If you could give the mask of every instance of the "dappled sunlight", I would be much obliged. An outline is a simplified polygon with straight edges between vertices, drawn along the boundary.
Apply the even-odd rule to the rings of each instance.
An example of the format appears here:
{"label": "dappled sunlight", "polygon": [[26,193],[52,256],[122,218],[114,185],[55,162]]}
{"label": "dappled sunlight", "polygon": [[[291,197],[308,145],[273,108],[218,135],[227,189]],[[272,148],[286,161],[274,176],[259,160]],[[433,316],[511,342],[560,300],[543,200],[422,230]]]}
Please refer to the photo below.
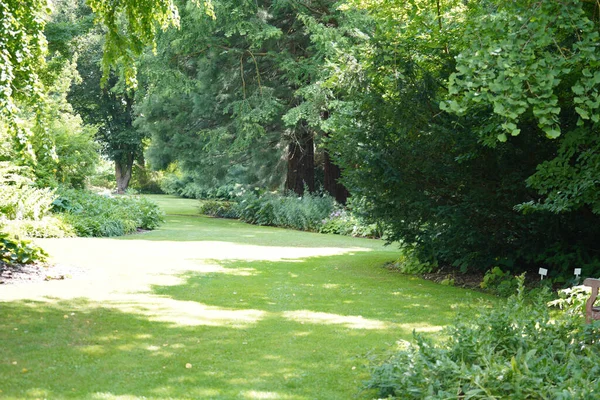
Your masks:
{"label": "dappled sunlight", "polygon": [[337,289],[341,286],[338,284],[323,284],[322,287],[326,289]]}
{"label": "dappled sunlight", "polygon": [[254,310],[235,310],[209,306],[193,301],[183,301],[162,297],[149,295],[124,298],[120,301],[114,301],[104,305],[108,307],[114,307],[122,311],[146,316],[150,321],[165,322],[175,326],[225,326],[229,328],[246,328],[258,322],[266,315],[266,311]]}
{"label": "dappled sunlight", "polygon": [[46,389],[38,388],[34,388],[27,390],[27,392],[26,393],[28,397],[33,398],[48,398],[46,397],[50,394]]}
{"label": "dappled sunlight", "polygon": [[181,275],[188,272],[207,273],[216,273],[243,276],[251,276],[258,273],[255,268],[227,268],[221,265],[225,261],[241,260],[252,261],[276,261],[297,262],[309,257],[338,255],[370,249],[329,247],[315,248],[273,247],[210,241],[184,242],[164,241],[130,240],[86,238],[71,238],[69,239],[39,239],[38,243],[50,254],[52,263],[80,268],[85,271],[83,275],[62,281],[35,283],[27,286],[27,291],[17,286],[4,286],[0,292],[0,301],[53,298],[62,299],[87,298],[96,301],[108,301],[122,294],[150,293],[154,285],[171,286],[183,283]]}
{"label": "dappled sunlight", "polygon": [[256,399],[256,400],[263,399],[283,399],[281,400],[288,399],[298,399],[299,397],[294,396],[290,396],[275,392],[259,391],[252,390],[250,391],[244,391],[240,394],[242,398],[251,400]]}
{"label": "dappled sunlight", "polygon": [[[0,332],[6,356],[0,356],[1,398],[71,398],[131,400],[144,399],[160,400],[189,398],[284,399],[297,400],[351,398],[357,393],[353,383],[368,379],[365,356],[382,352],[399,338],[410,338],[413,329],[435,338],[442,327],[466,303],[473,303],[458,289],[426,285],[422,281],[391,273],[381,266],[400,253],[352,246],[355,242],[314,235],[304,242],[303,234],[271,229],[267,240],[260,240],[259,233],[234,222],[224,241],[210,240],[211,231],[194,231],[181,242],[169,227],[159,234],[170,240],[153,240],[150,233],[115,239],[48,239],[39,241],[57,264],[76,267],[84,271],[67,280],[0,286]],[[245,234],[258,236],[254,244],[242,244],[236,239]],[[226,222],[196,218],[198,226],[214,224],[223,227]],[[174,228],[183,233],[191,229],[189,220]],[[295,247],[297,237],[309,247]],[[263,243],[285,243],[281,246],[264,246]]]}
{"label": "dappled sunlight", "polygon": [[409,324],[398,324],[399,328],[406,330],[410,332],[414,331],[420,333],[435,333],[443,331],[444,326],[425,324],[427,323],[411,323]]}
{"label": "dappled sunlight", "polygon": [[380,330],[393,328],[398,325],[390,322],[364,318],[361,316],[346,316],[335,314],[320,312],[315,312],[307,310],[300,310],[298,311],[288,311],[282,313],[283,317],[296,322],[329,325],[340,325],[352,329]]}

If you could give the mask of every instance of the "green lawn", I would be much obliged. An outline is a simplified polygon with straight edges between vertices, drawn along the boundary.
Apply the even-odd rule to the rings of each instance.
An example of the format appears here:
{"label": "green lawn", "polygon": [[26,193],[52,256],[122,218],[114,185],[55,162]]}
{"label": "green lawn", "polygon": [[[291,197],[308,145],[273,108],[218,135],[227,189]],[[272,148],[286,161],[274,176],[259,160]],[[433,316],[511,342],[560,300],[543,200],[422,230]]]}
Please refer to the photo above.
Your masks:
{"label": "green lawn", "polygon": [[151,196],[170,214],[160,230],[116,239],[67,239],[42,241],[45,247],[61,262],[73,261],[93,271],[88,278],[16,287],[0,287],[0,398],[12,399],[369,399],[372,393],[360,391],[361,383],[369,376],[366,366],[371,358],[380,357],[400,339],[410,339],[413,329],[434,334],[452,319],[457,310],[467,308],[484,295],[400,275],[381,267],[401,254],[392,246],[384,247],[380,241],[290,231],[196,216],[195,201],[164,196]]}

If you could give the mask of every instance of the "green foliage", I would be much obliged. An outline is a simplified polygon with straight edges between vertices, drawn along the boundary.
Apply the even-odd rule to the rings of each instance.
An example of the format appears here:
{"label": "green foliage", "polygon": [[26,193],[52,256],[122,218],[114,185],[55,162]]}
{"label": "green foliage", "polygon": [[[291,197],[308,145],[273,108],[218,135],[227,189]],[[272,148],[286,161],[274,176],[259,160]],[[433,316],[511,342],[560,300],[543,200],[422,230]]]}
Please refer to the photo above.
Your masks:
{"label": "green foliage", "polygon": [[200,199],[235,200],[246,193],[246,185],[236,184],[227,184],[215,186],[210,186],[196,182],[192,175],[186,174],[182,176],[172,173],[165,175],[160,184],[161,189],[166,193],[185,198]]}
{"label": "green foliage", "polygon": [[130,188],[136,190],[140,193],[145,194],[162,194],[166,193],[161,189],[161,186],[164,174],[160,171],[155,171],[149,170],[147,166],[142,166],[136,163],[133,167],[133,172],[129,187]]}
{"label": "green foliage", "polygon": [[600,389],[597,360],[600,355],[600,324],[584,325],[580,312],[561,312],[555,315],[550,313],[547,306],[541,300],[530,304],[524,298],[523,281],[521,277],[518,294],[509,298],[504,305],[488,310],[475,317],[471,314],[460,316],[456,322],[446,330],[448,339],[438,346],[419,335],[415,335],[415,344],[403,343],[400,349],[383,363],[372,368],[372,377],[366,387],[378,389],[380,398],[422,399],[537,398],[567,399],[580,398],[596,398]]}
{"label": "green foliage", "polygon": [[41,87],[39,79],[39,72],[45,63],[44,57],[47,43],[43,33],[46,17],[50,11],[48,0],[10,0],[0,3],[0,52],[3,56],[0,65],[0,114],[0,119],[8,121],[9,127],[18,128],[17,135],[24,135],[25,131],[16,124],[16,115],[18,111],[17,101],[34,101],[40,98],[41,92]]}
{"label": "green foliage", "polygon": [[14,220],[39,220],[50,211],[51,205],[55,197],[54,190],[48,189],[39,189],[32,186],[0,185],[0,212],[5,219]]}
{"label": "green foliage", "polygon": [[587,301],[591,295],[591,288],[586,286],[575,286],[564,289],[558,291],[558,298],[548,303],[551,306],[558,307],[565,312],[571,314],[578,316],[585,314],[585,306]]}
{"label": "green foliage", "polygon": [[449,78],[449,101],[442,103],[442,108],[459,115],[467,113],[481,115],[482,121],[477,130],[485,143],[494,147],[497,141],[506,142],[509,135],[543,135],[553,139],[558,138],[558,150],[540,162],[535,172],[526,181],[539,195],[525,201],[517,208],[526,212],[544,210],[554,213],[563,213],[590,208],[596,214],[600,214],[600,201],[594,176],[600,165],[600,151],[597,125],[600,121],[600,51],[597,44],[599,38],[597,13],[598,4],[573,0],[559,2],[545,0],[512,2],[488,1],[470,3],[459,53],[456,58],[456,70]]}
{"label": "green foliage", "polygon": [[[334,1],[327,0],[310,5],[289,1],[245,2],[213,1],[216,20],[207,19],[203,12],[192,7],[181,8],[181,28],[179,32],[169,31],[159,36],[159,57],[146,57],[142,63],[140,80],[145,79],[147,91],[138,107],[140,116],[134,125],[153,136],[147,156],[156,168],[166,169],[175,162],[183,173],[191,175],[198,186],[210,188],[233,182],[274,190],[281,189],[285,180],[287,188],[301,194],[304,184],[314,191],[314,140],[321,135],[320,121],[326,109],[322,92],[316,83],[320,76],[325,54],[311,42],[307,26],[321,23],[337,23],[337,18],[343,18]],[[192,186],[184,196],[197,197]],[[300,164],[296,168],[287,162]],[[317,155],[323,150],[317,146]]]}
{"label": "green foliage", "polygon": [[[103,82],[107,81],[112,65],[117,64],[122,65],[125,79],[128,86],[133,87],[137,84],[135,57],[140,55],[146,46],[152,45],[156,51],[155,37],[157,32],[157,26],[164,30],[171,26],[179,26],[179,14],[173,0],[154,0],[142,2],[122,0],[118,1],[96,0],[87,0],[90,6],[96,15],[97,20],[101,21],[106,30],[106,36],[102,62]],[[210,0],[201,1],[192,1],[197,5],[203,5],[206,13],[214,18],[214,12]]]}
{"label": "green foliage", "polygon": [[[468,113],[450,111],[442,102],[454,96],[451,75],[472,57],[487,57],[494,48],[470,51],[492,39],[511,43],[502,29],[483,37],[473,26],[490,22],[501,25],[507,23],[519,30],[519,12],[503,18],[501,12],[528,7],[529,2],[475,2],[451,1],[440,3],[425,0],[412,2],[390,2],[354,1],[345,6],[362,16],[348,22],[359,32],[347,40],[328,41],[337,32],[349,28],[320,26],[321,47],[334,46],[336,50],[330,54],[329,77],[321,84],[329,99],[329,117],[322,125],[330,132],[326,145],[343,172],[343,181],[354,198],[364,198],[364,206],[356,212],[369,223],[380,223],[390,240],[400,242],[414,251],[420,265],[451,265],[463,271],[472,268],[486,271],[496,266],[506,269],[532,270],[543,264],[555,274],[570,274],[571,265],[581,265],[588,274],[597,274],[600,266],[595,244],[589,239],[599,233],[600,218],[591,214],[585,205],[594,201],[596,166],[594,134],[588,129],[585,138],[561,151],[559,142],[548,140],[541,134],[530,105],[518,124],[521,134],[501,144],[495,138],[504,131],[492,105],[484,102],[473,104]],[[555,202],[566,211],[559,216],[549,208],[523,214],[519,205],[537,206],[551,193],[580,202],[576,208]],[[474,81],[487,74],[502,72],[501,54],[496,64],[479,63]],[[572,108],[566,107],[561,110],[561,123],[571,128],[577,127]],[[555,45],[538,47],[531,43],[536,52],[560,52]],[[558,87],[555,92],[568,104],[571,93]],[[521,63],[506,66],[518,81]],[[564,6],[544,1],[543,11]],[[562,34],[555,38],[559,44],[570,39]],[[537,2],[525,15],[539,11]],[[539,20],[551,20],[555,17],[549,12]],[[573,27],[551,25],[562,32]],[[545,164],[561,153],[570,155]],[[542,32],[545,24],[539,24],[534,32]],[[470,83],[465,74],[464,84],[468,92]],[[473,102],[477,101],[479,92],[473,90]],[[502,85],[511,85],[508,79],[501,78]],[[489,88],[487,96],[500,95]],[[548,75],[537,74],[540,83]],[[542,173],[550,177],[541,184]],[[526,23],[536,24],[537,15]],[[565,140],[574,133],[567,133],[559,140]],[[508,98],[504,107],[514,106]]]}
{"label": "green foliage", "polygon": [[472,108],[492,107],[494,116],[489,122],[498,125],[488,130],[483,124],[482,131],[497,135],[498,140],[507,141],[507,134],[515,136],[522,131],[517,125],[525,119],[532,118],[543,133],[550,138],[558,138],[563,127],[569,129],[560,118],[562,107],[569,108],[568,113],[577,112],[582,126],[585,120],[599,122],[598,88],[600,84],[600,52],[595,44],[599,38],[596,24],[592,21],[584,3],[574,0],[559,2],[546,0],[511,2],[485,1],[470,5],[467,16],[463,47],[457,58],[456,72],[449,77],[449,93],[452,99],[444,107],[461,115]]}
{"label": "green foliage", "polygon": [[516,291],[518,282],[517,278],[508,271],[504,271],[499,267],[497,266],[486,272],[480,286],[482,288],[502,296],[509,296]]}
{"label": "green foliage", "polygon": [[6,233],[0,232],[0,262],[10,264],[28,264],[40,261],[45,261],[47,254],[44,250],[39,247],[32,244],[28,241],[14,238]]}
{"label": "green foliage", "polygon": [[377,224],[366,224],[346,209],[341,208],[337,208],[327,218],[322,221],[322,225],[319,229],[319,232],[324,233],[336,234],[348,236],[371,238],[382,238],[382,233]]}
{"label": "green foliage", "polygon": [[55,67],[57,76],[51,82],[47,83],[43,98],[39,99],[35,106],[24,104],[19,115],[21,128],[26,129],[26,134],[20,134],[6,128],[0,122],[0,139],[7,144],[0,152],[0,160],[9,160],[16,164],[29,167],[37,187],[55,187],[59,184],[74,187],[83,187],[99,161],[98,147],[94,140],[96,128],[84,125],[80,117],[74,114],[71,106],[66,98],[71,83],[79,79],[74,63],[65,62]]}
{"label": "green foliage", "polygon": [[33,186],[33,181],[29,178],[30,174],[29,169],[22,167],[17,167],[6,162],[0,162],[0,224],[3,232],[7,232],[16,237],[59,237],[72,236],[73,232],[71,227],[53,216],[49,215],[52,204],[56,197],[55,191],[51,189],[40,189]]}
{"label": "green foliage", "polygon": [[54,210],[68,223],[73,226],[78,236],[118,236],[132,233],[138,229],[154,229],[159,226],[163,219],[163,214],[157,205],[146,199],[127,196],[112,197],[99,195],[88,191],[70,190],[63,189],[59,191],[59,197],[54,203]]}
{"label": "green foliage", "polygon": [[283,227],[307,231],[318,231],[326,218],[331,214],[335,205],[334,199],[326,195],[306,195],[299,197],[292,195],[283,196],[272,194],[267,194],[260,196],[252,194],[248,194],[239,199],[237,207],[239,211],[240,219],[251,224]]}
{"label": "green foliage", "polygon": [[[44,28],[51,12],[50,2],[46,0],[9,0],[0,4],[0,50],[4,60],[0,65],[0,116],[17,136],[19,145],[27,146],[29,130],[20,123],[18,102],[33,104],[43,98],[43,82],[41,76],[46,64],[47,43]],[[102,23],[106,30],[106,44],[102,59],[103,74],[107,78],[112,65],[122,65],[126,84],[132,87],[136,85],[134,57],[140,55],[145,46],[155,44],[156,29],[157,25],[164,29],[171,25],[178,25],[178,12],[172,0],[157,0],[140,2],[124,0],[120,1],[90,0],[89,3],[96,15],[95,21]],[[214,16],[211,3],[207,0],[202,4],[207,13]]]}
{"label": "green foliage", "polygon": [[402,273],[413,275],[421,274],[433,272],[438,266],[437,263],[421,261],[418,252],[414,246],[406,245],[402,245],[402,254],[399,258],[393,265],[393,267]]}
{"label": "green foliage", "polygon": [[199,209],[200,214],[202,214],[214,217],[235,219],[239,218],[238,210],[236,206],[237,204],[233,202],[216,200],[202,200],[200,204]]}
{"label": "green foliage", "polygon": [[103,160],[101,161],[93,173],[89,177],[89,183],[90,187],[101,188],[106,189],[113,192],[116,188],[115,174],[114,167],[110,162]]}
{"label": "green foliage", "polygon": [[76,236],[76,233],[71,225],[63,220],[59,217],[52,215],[47,215],[38,220],[17,220],[5,221],[4,225],[1,230],[13,236],[35,238],[59,238],[72,237]]}

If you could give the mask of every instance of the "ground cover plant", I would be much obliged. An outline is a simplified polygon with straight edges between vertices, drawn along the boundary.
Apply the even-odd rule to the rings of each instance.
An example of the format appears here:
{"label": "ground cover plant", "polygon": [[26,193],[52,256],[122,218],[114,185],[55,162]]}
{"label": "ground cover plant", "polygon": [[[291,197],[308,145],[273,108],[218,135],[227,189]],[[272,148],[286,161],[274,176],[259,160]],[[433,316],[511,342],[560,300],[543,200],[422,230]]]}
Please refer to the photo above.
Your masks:
{"label": "ground cover plant", "polygon": [[73,227],[79,236],[118,236],[132,233],[139,229],[155,229],[162,222],[163,214],[156,204],[142,197],[130,196],[118,196],[100,195],[92,192],[67,189],[61,189],[58,197],[53,203],[54,212],[60,213],[61,218]]}
{"label": "ground cover plant", "polygon": [[598,398],[600,391],[599,369],[597,362],[600,352],[600,324],[585,325],[582,316],[584,302],[565,299],[559,303],[568,307],[559,313],[551,313],[545,301],[548,297],[539,294],[534,298],[525,299],[524,278],[520,277],[518,281],[518,292],[505,303],[488,313],[483,313],[475,318],[471,315],[463,315],[446,330],[447,340],[438,346],[420,335],[415,335],[415,343],[402,342],[400,349],[385,362],[373,368],[372,378],[366,386],[370,388],[377,388],[381,397],[405,399],[470,399],[493,398],[546,399],[585,399]]}
{"label": "ground cover plant", "polygon": [[0,232],[0,263],[11,264],[26,264],[38,261],[44,261],[47,255],[42,249],[28,241],[14,238],[5,233]]}
{"label": "ground cover plant", "polygon": [[43,239],[42,243],[54,259],[67,260],[89,270],[89,277],[29,286],[26,291],[16,286],[0,290],[0,374],[3,378],[0,395],[4,399],[48,398],[131,399],[179,399],[202,398],[229,399],[325,399],[372,398],[376,393],[359,389],[368,376],[367,361],[371,353],[382,353],[399,338],[410,339],[413,329],[432,336],[477,298],[496,301],[488,296],[401,275],[381,266],[398,257],[400,251],[379,241],[255,226],[232,220],[210,218],[197,215],[197,201],[165,196],[148,196],[168,209],[165,224],[153,231],[116,238]]}

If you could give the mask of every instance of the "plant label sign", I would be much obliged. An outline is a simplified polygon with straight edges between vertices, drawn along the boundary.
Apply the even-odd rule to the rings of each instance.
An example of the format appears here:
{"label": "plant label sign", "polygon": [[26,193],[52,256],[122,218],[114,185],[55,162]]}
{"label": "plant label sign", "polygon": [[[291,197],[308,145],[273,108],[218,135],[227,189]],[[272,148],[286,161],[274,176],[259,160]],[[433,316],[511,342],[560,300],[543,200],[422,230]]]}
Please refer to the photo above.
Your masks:
{"label": "plant label sign", "polygon": [[575,268],[574,271],[574,275],[577,277],[575,278],[579,278],[581,274],[581,268]]}
{"label": "plant label sign", "polygon": [[541,277],[541,280],[543,280],[546,275],[547,277],[548,270],[544,268],[539,268],[539,273]]}

